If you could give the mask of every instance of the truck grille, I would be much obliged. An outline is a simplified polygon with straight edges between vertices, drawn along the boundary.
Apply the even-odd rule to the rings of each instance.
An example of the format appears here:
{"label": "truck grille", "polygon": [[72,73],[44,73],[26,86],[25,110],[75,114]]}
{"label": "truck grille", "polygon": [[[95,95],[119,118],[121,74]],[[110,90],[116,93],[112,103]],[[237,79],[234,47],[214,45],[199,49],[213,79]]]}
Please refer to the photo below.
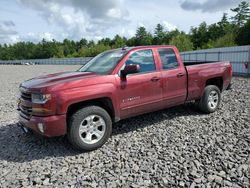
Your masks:
{"label": "truck grille", "polygon": [[20,97],[20,101],[21,101],[19,105],[19,110],[21,111],[20,116],[22,116],[24,118],[29,120],[31,118],[32,112],[32,106],[30,105],[32,100],[31,97],[31,93],[28,92],[22,88],[20,88],[20,93],[21,91]]}
{"label": "truck grille", "polygon": [[30,93],[26,93],[21,91],[21,98],[24,100],[30,101],[31,103],[31,94]]}
{"label": "truck grille", "polygon": [[28,119],[30,119],[32,114],[32,107],[28,107],[21,105],[20,104],[19,108],[21,112],[21,114],[20,114],[23,118]]}

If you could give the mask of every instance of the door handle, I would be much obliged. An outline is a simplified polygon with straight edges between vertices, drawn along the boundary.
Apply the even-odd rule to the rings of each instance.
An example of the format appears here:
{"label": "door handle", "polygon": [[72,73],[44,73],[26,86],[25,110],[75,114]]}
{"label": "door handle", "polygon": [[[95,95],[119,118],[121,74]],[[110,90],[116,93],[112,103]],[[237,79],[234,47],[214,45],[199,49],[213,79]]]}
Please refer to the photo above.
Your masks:
{"label": "door handle", "polygon": [[152,77],[151,80],[153,82],[158,82],[156,81],[160,80],[160,78],[155,76],[156,77]]}
{"label": "door handle", "polygon": [[177,76],[179,78],[183,77],[185,75],[182,73],[178,73]]}

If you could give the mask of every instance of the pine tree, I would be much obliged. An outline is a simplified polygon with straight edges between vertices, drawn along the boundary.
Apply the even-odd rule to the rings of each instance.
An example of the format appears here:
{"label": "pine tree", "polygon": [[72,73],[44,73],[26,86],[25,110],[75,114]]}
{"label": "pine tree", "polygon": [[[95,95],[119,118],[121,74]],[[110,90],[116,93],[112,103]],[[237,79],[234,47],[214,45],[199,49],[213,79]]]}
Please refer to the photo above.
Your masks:
{"label": "pine tree", "polygon": [[154,44],[159,45],[163,44],[164,42],[165,35],[164,28],[161,24],[157,24],[157,25],[154,32]]}
{"label": "pine tree", "polygon": [[241,2],[236,8],[230,10],[236,13],[236,15],[231,18],[234,24],[239,27],[243,26],[247,21],[249,18],[250,20],[250,10],[249,3],[245,1]]}
{"label": "pine tree", "polygon": [[250,45],[250,18],[247,23],[242,27],[240,28],[238,33],[236,37],[236,41],[238,45]]}
{"label": "pine tree", "polygon": [[152,43],[152,35],[148,32],[147,32],[145,27],[139,27],[136,32],[136,44],[137,46],[144,45],[151,45]]}
{"label": "pine tree", "polygon": [[221,19],[222,20],[218,22],[218,25],[223,28],[227,27],[227,26],[229,23],[227,13],[223,13],[223,15]]}

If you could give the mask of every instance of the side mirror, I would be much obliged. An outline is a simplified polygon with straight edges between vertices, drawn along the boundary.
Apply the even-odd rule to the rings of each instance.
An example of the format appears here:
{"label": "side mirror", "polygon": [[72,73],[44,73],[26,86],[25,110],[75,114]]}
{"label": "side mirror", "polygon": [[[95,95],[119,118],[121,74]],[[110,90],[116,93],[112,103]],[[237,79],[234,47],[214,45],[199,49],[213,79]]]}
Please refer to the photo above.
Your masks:
{"label": "side mirror", "polygon": [[122,77],[125,77],[129,74],[138,73],[140,69],[140,66],[138,65],[132,64],[130,65],[126,65],[122,71],[121,69],[121,73],[120,71]]}

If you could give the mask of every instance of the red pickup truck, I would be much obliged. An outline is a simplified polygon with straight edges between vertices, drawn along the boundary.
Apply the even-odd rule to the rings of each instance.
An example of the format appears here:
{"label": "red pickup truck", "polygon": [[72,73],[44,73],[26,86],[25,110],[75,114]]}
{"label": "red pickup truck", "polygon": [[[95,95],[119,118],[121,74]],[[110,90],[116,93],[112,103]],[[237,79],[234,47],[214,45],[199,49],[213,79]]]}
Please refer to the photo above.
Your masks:
{"label": "red pickup truck", "polygon": [[91,60],[79,70],[72,72],[64,72],[37,77],[24,82],[20,85],[19,116],[19,124],[25,131],[30,130],[46,137],[52,137],[66,135],[73,146],[81,150],[92,150],[102,146],[107,140],[111,134],[112,130],[112,124],[122,119],[182,104],[188,101],[196,101],[201,111],[208,113],[214,112],[219,106],[221,99],[221,92],[225,90],[230,84],[232,76],[232,68],[230,62],[208,62],[196,63],[190,62],[186,63],[182,62],[180,55],[176,47],[172,46],[143,46],[139,47],[130,47],[103,52]]}

